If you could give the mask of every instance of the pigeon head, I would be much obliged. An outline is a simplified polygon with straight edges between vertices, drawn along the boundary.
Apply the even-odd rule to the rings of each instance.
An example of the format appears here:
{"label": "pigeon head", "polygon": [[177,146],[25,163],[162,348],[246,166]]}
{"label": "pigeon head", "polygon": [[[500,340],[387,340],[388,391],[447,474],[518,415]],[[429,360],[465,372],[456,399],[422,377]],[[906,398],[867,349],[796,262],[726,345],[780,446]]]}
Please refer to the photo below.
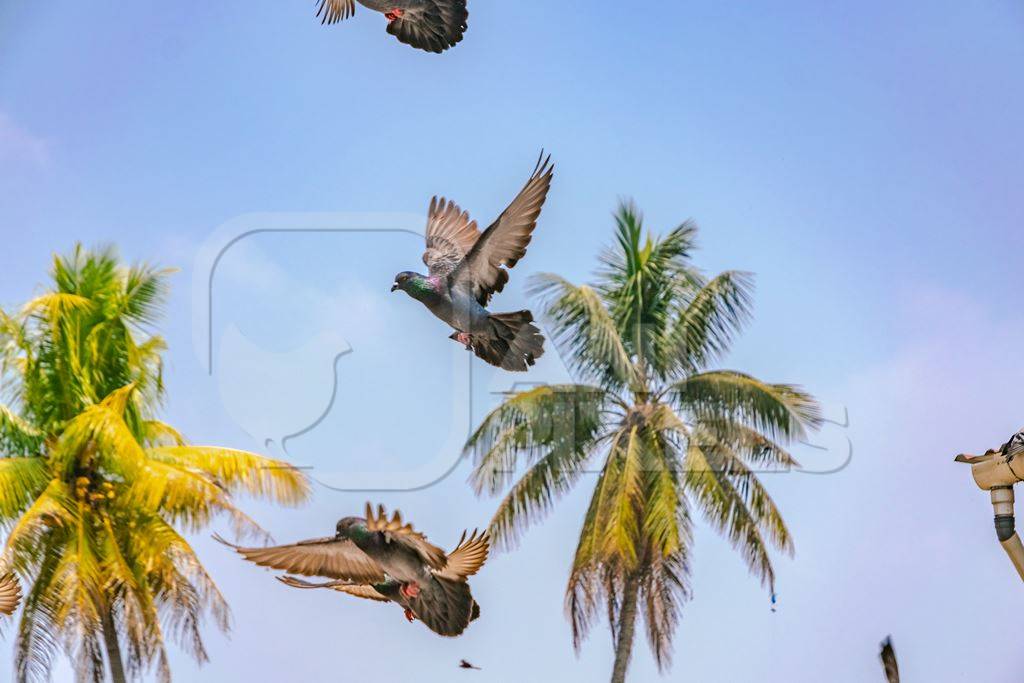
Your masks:
{"label": "pigeon head", "polygon": [[393,292],[400,290],[408,292],[411,284],[423,277],[416,273],[409,271],[405,271],[396,275],[391,290]]}
{"label": "pigeon head", "polygon": [[396,275],[394,284],[391,289],[392,292],[399,290],[403,291],[413,298],[422,301],[438,296],[438,287],[439,283],[432,278],[414,272],[406,271]]}
{"label": "pigeon head", "polygon": [[369,533],[366,524],[366,520],[356,517],[347,517],[342,519],[337,523],[336,530],[338,538],[345,538],[354,539]]}

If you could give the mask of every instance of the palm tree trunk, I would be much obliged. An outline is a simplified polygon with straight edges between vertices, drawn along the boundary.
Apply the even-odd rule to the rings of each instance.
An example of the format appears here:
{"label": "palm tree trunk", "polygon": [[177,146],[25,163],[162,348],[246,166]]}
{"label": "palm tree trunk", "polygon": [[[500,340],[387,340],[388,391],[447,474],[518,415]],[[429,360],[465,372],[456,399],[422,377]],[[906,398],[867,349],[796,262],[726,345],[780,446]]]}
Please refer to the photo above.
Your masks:
{"label": "palm tree trunk", "polygon": [[116,629],[110,609],[104,609],[102,624],[103,636],[107,653],[107,657],[112,683],[126,683],[126,678],[121,655]]}
{"label": "palm tree trunk", "polygon": [[623,599],[617,631],[618,636],[615,648],[615,659],[612,676],[611,683],[625,683],[627,670],[630,661],[635,631],[635,627],[638,605],[639,584],[634,576],[629,576],[625,582]]}

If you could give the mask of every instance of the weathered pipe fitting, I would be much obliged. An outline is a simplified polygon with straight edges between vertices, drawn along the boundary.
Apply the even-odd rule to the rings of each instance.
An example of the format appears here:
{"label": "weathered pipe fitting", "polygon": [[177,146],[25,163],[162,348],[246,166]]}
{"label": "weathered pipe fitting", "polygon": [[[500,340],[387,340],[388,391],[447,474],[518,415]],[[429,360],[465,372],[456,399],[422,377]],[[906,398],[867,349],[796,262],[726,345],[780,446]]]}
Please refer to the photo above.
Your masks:
{"label": "weathered pipe fitting", "polygon": [[1015,532],[1015,519],[1013,515],[999,515],[994,518],[995,527],[998,539],[1001,543],[1007,541],[1012,538]]}

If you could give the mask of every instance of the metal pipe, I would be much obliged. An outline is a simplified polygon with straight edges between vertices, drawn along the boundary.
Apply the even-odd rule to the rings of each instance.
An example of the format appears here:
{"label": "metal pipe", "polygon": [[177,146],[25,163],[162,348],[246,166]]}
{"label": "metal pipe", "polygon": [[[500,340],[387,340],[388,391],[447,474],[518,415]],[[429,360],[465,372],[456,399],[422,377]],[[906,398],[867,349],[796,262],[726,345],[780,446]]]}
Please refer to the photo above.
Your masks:
{"label": "metal pipe", "polygon": [[990,491],[994,514],[994,522],[998,540],[1013,564],[1021,579],[1024,580],[1024,544],[1015,529],[1013,485],[1024,480],[1024,457],[1017,457],[1024,455],[1024,430],[1022,430],[999,449],[992,449],[981,455],[960,454],[955,461],[970,464],[975,482],[981,489]]}
{"label": "metal pipe", "polygon": [[991,500],[994,512],[994,521],[998,539],[1014,566],[1022,580],[1024,580],[1024,544],[1015,530],[1014,503],[1014,492],[1012,486],[998,486],[990,490]]}

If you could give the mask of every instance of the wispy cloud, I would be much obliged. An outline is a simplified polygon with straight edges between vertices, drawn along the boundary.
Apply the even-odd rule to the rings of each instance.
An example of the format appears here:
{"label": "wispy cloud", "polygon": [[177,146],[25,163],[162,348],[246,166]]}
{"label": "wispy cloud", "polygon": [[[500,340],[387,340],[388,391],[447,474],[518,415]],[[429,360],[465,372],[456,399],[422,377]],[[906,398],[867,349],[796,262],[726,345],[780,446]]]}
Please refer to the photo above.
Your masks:
{"label": "wispy cloud", "polygon": [[23,164],[35,167],[45,167],[49,163],[51,156],[51,146],[47,140],[34,134],[19,124],[4,112],[0,110],[0,162],[7,164]]}
{"label": "wispy cloud", "polygon": [[[227,288],[247,292],[248,296],[257,298],[264,311],[269,307],[288,312],[291,325],[303,327],[310,333],[325,330],[347,330],[358,329],[370,336],[380,333],[383,322],[381,311],[387,310],[391,300],[387,299],[386,289],[372,289],[359,278],[347,278],[337,290],[326,289],[312,284],[298,273],[291,271],[264,249],[251,243],[243,243],[232,246],[220,268]],[[223,293],[231,296],[230,289]]]}

